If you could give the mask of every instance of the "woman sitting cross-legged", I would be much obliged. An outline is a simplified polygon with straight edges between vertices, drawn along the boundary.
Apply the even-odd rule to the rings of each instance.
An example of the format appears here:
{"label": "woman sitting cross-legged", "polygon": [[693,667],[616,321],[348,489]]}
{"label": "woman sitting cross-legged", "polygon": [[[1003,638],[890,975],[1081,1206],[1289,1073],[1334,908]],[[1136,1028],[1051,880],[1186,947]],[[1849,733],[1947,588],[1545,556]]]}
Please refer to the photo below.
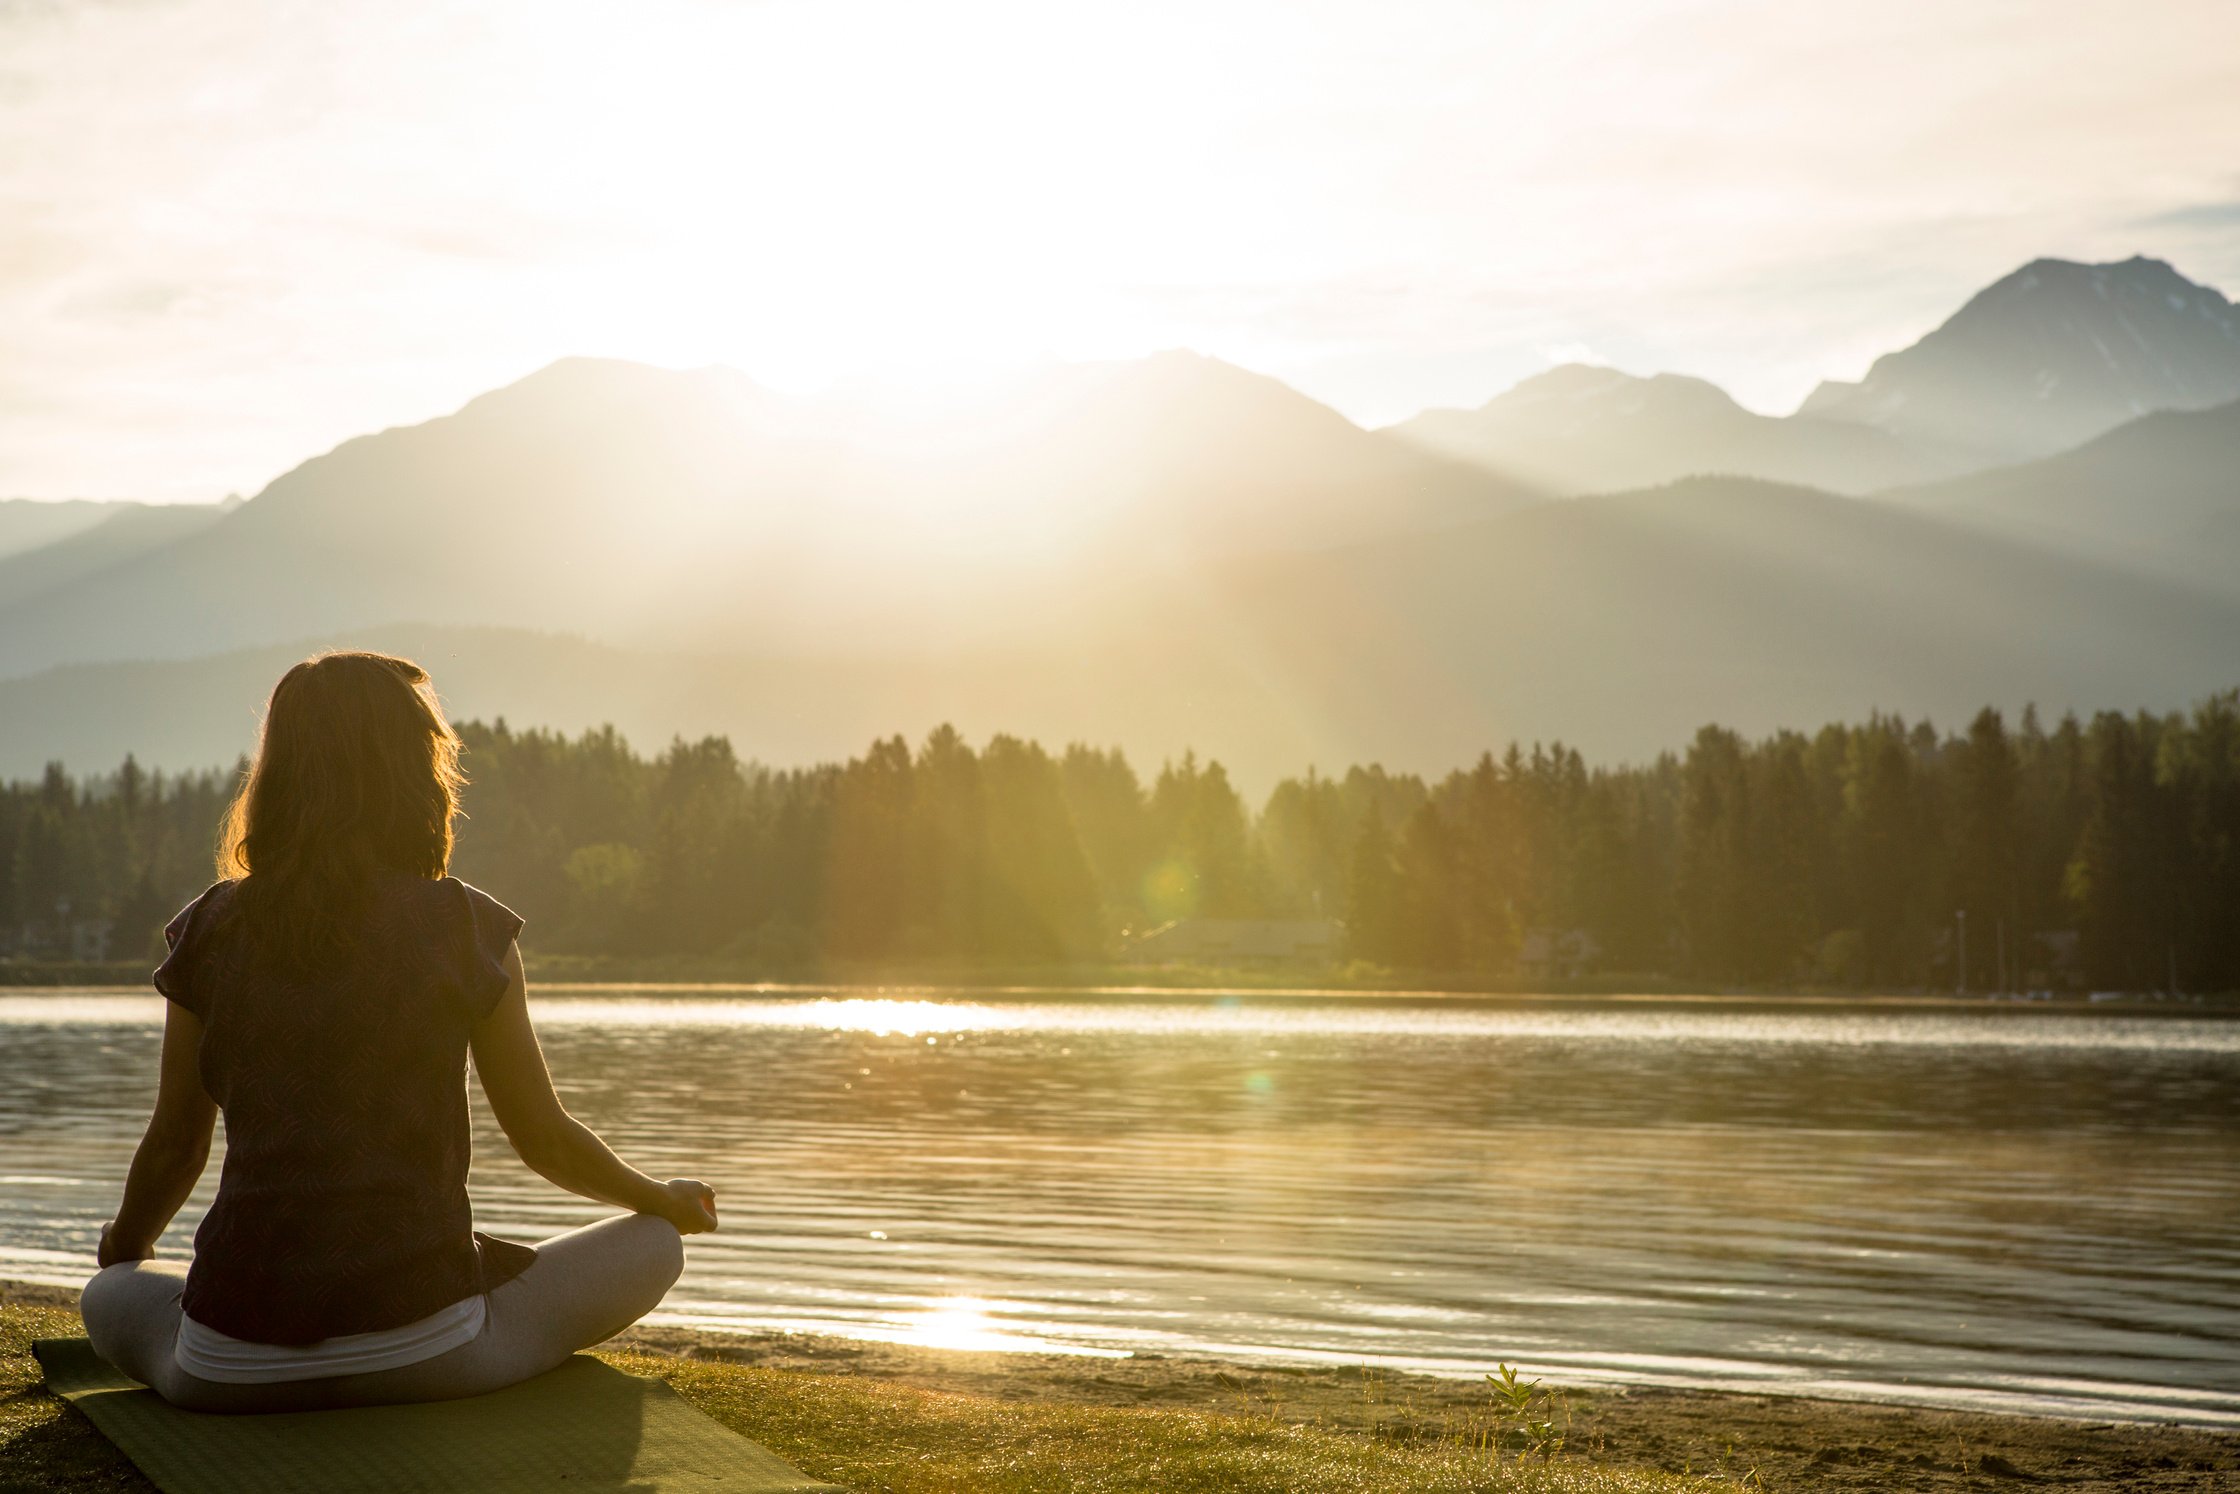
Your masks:
{"label": "woman sitting cross-legged", "polygon": [[[556,1098],[530,1023],[516,937],[522,921],[494,899],[446,875],[460,776],[457,743],[424,671],[401,658],[336,652],[295,665],[273,690],[254,767],[227,820],[217,882],[173,920],[154,986],[169,999],[156,1106],[81,1304],[90,1340],[107,1361],[181,1407],[217,1411],[296,1410],[471,1396],[529,1378],[627,1327],[659,1302],[682,1270],[681,1236],[715,1228],[714,1193],[698,1180],[656,1181],[627,1166]],[[524,1248],[471,1230],[466,1060],[470,1052],[493,1112],[526,1164],[566,1190],[631,1211]],[[225,1112],[228,1149],[215,1201],[197,1233],[191,1267],[152,1260],[154,1244],[204,1171],[217,1111]]]}

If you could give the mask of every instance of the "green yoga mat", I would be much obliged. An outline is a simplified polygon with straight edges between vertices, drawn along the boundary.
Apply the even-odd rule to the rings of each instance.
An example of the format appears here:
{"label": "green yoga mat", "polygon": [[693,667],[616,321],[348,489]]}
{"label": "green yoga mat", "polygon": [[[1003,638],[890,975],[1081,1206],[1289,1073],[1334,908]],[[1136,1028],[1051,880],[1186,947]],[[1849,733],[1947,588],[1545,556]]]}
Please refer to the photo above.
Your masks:
{"label": "green yoga mat", "polygon": [[507,1494],[511,1491],[631,1491],[635,1494],[841,1494],[837,1486],[814,1481],[759,1445],[732,1433],[690,1406],[661,1381],[634,1376],[582,1354],[534,1380],[487,1395],[461,1400],[306,1413],[214,1415],[179,1410],[109,1367],[83,1339],[43,1341],[34,1346],[49,1388],[82,1410],[165,1494],[468,1494]]}

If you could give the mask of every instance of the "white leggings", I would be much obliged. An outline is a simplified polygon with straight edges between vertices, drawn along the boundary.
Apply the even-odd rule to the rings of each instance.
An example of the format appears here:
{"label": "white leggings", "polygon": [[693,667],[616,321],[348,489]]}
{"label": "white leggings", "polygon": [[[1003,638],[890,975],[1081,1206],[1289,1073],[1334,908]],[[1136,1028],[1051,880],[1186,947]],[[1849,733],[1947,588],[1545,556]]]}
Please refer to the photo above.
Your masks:
{"label": "white leggings", "polygon": [[182,1371],[174,1358],[186,1268],[177,1262],[147,1261],[108,1266],[92,1279],[82,1293],[81,1310],[94,1349],[113,1366],[185,1409],[220,1412],[298,1411],[472,1396],[502,1388],[555,1368],[576,1351],[614,1336],[656,1307],[682,1271],[683,1247],[677,1228],[659,1217],[635,1214],[599,1221],[540,1243],[532,1266],[490,1294],[485,1327],[475,1339],[421,1362],[385,1370],[294,1382],[243,1384],[209,1382]]}

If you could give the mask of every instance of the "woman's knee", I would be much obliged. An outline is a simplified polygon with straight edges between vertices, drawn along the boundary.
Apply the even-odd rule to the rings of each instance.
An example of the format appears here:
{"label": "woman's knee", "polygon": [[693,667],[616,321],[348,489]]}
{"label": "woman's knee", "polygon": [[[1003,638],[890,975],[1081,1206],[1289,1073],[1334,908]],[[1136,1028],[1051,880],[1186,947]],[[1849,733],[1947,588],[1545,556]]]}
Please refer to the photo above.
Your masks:
{"label": "woman's knee", "polygon": [[81,1291],[80,1309],[89,1326],[97,1320],[109,1325],[128,1322],[152,1313],[175,1312],[184,1288],[184,1270],[169,1263],[142,1261],[114,1264],[99,1271]]}
{"label": "woman's knee", "polygon": [[685,1258],[681,1235],[674,1225],[656,1216],[637,1214],[608,1222],[618,1239],[616,1257],[611,1259],[610,1301],[617,1310],[615,1326],[609,1332],[620,1330],[657,1307],[680,1276]]}
{"label": "woman's knee", "polygon": [[682,1237],[675,1225],[657,1216],[636,1213],[623,1222],[632,1232],[635,1246],[634,1257],[642,1262],[648,1282],[658,1282],[657,1300],[680,1278],[685,1256]]}
{"label": "woman's knee", "polygon": [[134,1262],[108,1266],[91,1278],[81,1293],[80,1309],[89,1340],[98,1354],[113,1365],[147,1384],[157,1363],[165,1359],[176,1336],[185,1271],[170,1263]]}
{"label": "woman's knee", "polygon": [[119,1264],[103,1268],[87,1281],[81,1292],[79,1307],[81,1315],[90,1324],[97,1320],[107,1321],[124,1289],[120,1280],[132,1272],[133,1265]]}
{"label": "woman's knee", "polygon": [[607,1300],[639,1303],[630,1316],[651,1310],[680,1277],[685,1257],[681,1236],[674,1225],[655,1215],[633,1214],[607,1218],[540,1244],[539,1261],[527,1275],[558,1289],[564,1284],[606,1296]]}
{"label": "woman's knee", "polygon": [[683,1249],[676,1227],[654,1216],[634,1215],[608,1218],[541,1243],[537,1263],[490,1295],[491,1327],[482,1338],[459,1352],[477,1357],[474,1373],[500,1385],[552,1367],[574,1352],[617,1334],[657,1307],[682,1271]]}

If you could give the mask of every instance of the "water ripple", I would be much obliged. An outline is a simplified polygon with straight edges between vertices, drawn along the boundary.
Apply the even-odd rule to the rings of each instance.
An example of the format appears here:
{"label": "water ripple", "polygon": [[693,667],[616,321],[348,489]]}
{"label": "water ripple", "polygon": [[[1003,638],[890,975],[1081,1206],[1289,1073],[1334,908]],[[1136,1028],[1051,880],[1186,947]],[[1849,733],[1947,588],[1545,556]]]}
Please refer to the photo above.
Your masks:
{"label": "water ripple", "polygon": [[[723,1195],[725,1230],[699,1239],[664,1319],[710,1329],[814,1331],[976,1349],[1183,1353],[1478,1374],[1499,1358],[1560,1378],[1699,1385],[2240,1426],[2240,1026],[2205,1020],[2012,1012],[1542,1010],[1496,1005],[944,999],[892,992],[681,996],[613,991],[540,999],[536,1015],[569,1105],[648,1171],[705,1175]],[[113,1202],[151,1093],[161,1003],[150,997],[89,994],[0,997],[0,1276],[74,1281]],[[484,1227],[529,1240],[600,1215],[525,1172],[478,1107],[475,1200]],[[212,1186],[207,1179],[165,1245],[178,1254]]]}

